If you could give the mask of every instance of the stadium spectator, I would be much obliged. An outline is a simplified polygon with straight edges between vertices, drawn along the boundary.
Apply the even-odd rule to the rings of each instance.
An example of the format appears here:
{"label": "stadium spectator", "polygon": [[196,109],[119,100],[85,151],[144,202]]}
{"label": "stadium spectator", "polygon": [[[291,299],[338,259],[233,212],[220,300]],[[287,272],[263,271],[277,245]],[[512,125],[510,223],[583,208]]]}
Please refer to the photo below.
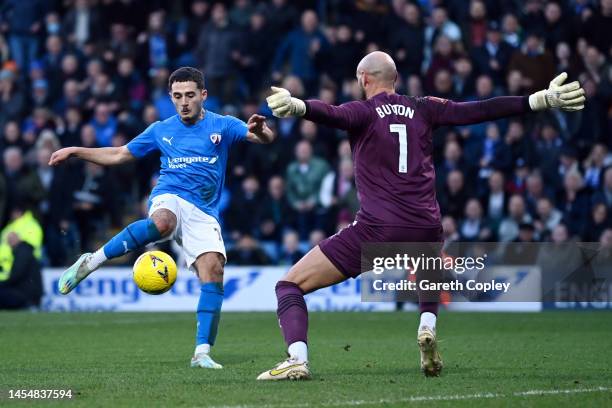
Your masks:
{"label": "stadium spectator", "polygon": [[292,265],[296,263],[304,256],[304,253],[300,250],[299,245],[300,243],[298,234],[292,230],[288,230],[283,234],[282,245],[279,257],[278,265]]}
{"label": "stadium spectator", "polygon": [[498,22],[491,22],[488,26],[486,34],[486,40],[482,45],[475,47],[472,53],[472,57],[474,61],[476,69],[480,74],[485,74],[491,77],[495,83],[501,83],[505,75],[507,67],[513,52],[512,47],[502,39]]}
{"label": "stadium spectator", "polygon": [[608,209],[608,213],[612,213],[612,165],[611,167],[606,168],[603,177],[603,183],[601,189],[595,192],[592,197],[592,203],[601,203],[605,204]]}
{"label": "stadium spectator", "polygon": [[604,168],[612,164],[612,155],[609,154],[606,146],[600,143],[593,146],[589,155],[583,163],[585,187],[591,191],[595,191],[599,189],[600,185],[602,185],[603,173]]}
{"label": "stadium spectator", "polygon": [[352,159],[345,158],[340,161],[336,171],[331,171],[323,178],[319,195],[319,201],[321,205],[326,211],[332,224],[332,226],[327,225],[327,230],[333,230],[333,226],[337,224],[340,220],[353,220],[359,208],[359,203],[354,183],[354,171]]}
{"label": "stadium spectator", "polygon": [[581,227],[586,221],[588,216],[590,200],[588,194],[584,188],[584,180],[582,176],[578,171],[566,173],[564,181],[564,191],[558,202],[558,207],[563,213],[563,222],[567,227],[571,235],[579,234]]}
{"label": "stadium spectator", "polygon": [[486,208],[485,216],[490,220],[492,229],[496,230],[504,215],[507,205],[508,197],[504,189],[504,176],[502,172],[498,171],[494,171],[490,176],[488,180],[488,190],[483,196],[484,207]]}
{"label": "stadium spectator", "polygon": [[[388,38],[387,43],[392,52],[392,56],[396,62],[398,71],[404,75],[415,75],[420,73],[421,65],[423,60],[424,44],[425,40],[421,12],[418,6],[412,3],[408,3],[399,9],[398,22],[392,30],[388,30]],[[357,58],[345,59],[345,61],[356,60]]]}
{"label": "stadium spectator", "polygon": [[572,40],[571,25],[567,24],[562,20],[563,12],[559,3],[551,1],[546,3],[544,10],[545,23],[544,28],[545,35],[544,35],[546,47],[551,50],[555,50],[558,44],[562,42],[568,42]]}
{"label": "stadium spectator", "polygon": [[37,212],[44,231],[46,253],[51,266],[61,266],[70,261],[68,257],[70,249],[73,249],[76,241],[71,223],[73,218],[71,198],[73,186],[70,180],[70,170],[64,167],[49,167],[49,162],[52,152],[60,147],[51,148],[42,145],[36,149],[36,162],[34,183],[33,187],[42,194]]}
{"label": "stadium spectator", "polygon": [[42,29],[44,13],[46,8],[45,2],[41,0],[22,1],[18,0],[6,0],[2,6],[1,12],[2,12],[1,20],[3,31],[9,34],[9,38],[10,52],[16,63],[20,69],[27,69],[31,62],[35,60],[38,52],[39,44],[39,40]]}
{"label": "stadium spectator", "polygon": [[424,66],[425,68],[429,67],[433,53],[433,47],[437,39],[437,37],[441,35],[447,37],[452,42],[457,42],[461,40],[461,31],[457,24],[449,19],[447,10],[442,7],[437,7],[432,11],[431,22],[425,29],[424,35],[425,37],[425,46],[424,50],[425,54]]}
{"label": "stadium spectator", "polygon": [[289,204],[285,194],[285,184],[282,176],[274,175],[268,182],[268,190],[259,207],[258,220],[258,236],[265,241],[272,241],[280,243],[283,231],[285,227],[293,227],[295,215],[294,211]]}
{"label": "stadium spectator", "polygon": [[462,241],[489,241],[492,237],[492,232],[487,220],[483,216],[483,210],[481,204],[476,198],[468,200],[465,207],[465,218],[460,222],[459,231],[460,237]]}
{"label": "stadium spectator", "polygon": [[521,43],[521,39],[520,26],[516,14],[508,13],[503,16],[502,21],[502,31],[503,39],[514,48],[520,47]]}
{"label": "stadium spectator", "polygon": [[248,90],[250,95],[255,95],[260,88],[262,76],[268,69],[267,65],[274,55],[274,43],[270,41],[271,31],[264,8],[259,7],[250,15],[248,27],[244,31],[241,36],[240,45],[240,57],[239,62],[243,76],[248,85]]}
{"label": "stadium spectator", "polygon": [[604,203],[600,202],[594,204],[592,207],[590,217],[588,221],[584,226],[581,235],[580,233],[581,239],[585,242],[598,242],[604,231],[612,226],[612,219],[609,215],[608,209]]}
{"label": "stadium spectator", "polygon": [[246,265],[244,266],[252,265],[256,266],[269,265],[271,261],[267,254],[262,250],[257,241],[251,235],[245,234],[239,238],[234,247],[230,249],[227,253],[228,264],[233,265]]}
{"label": "stadium spectator", "polygon": [[436,168],[436,175],[438,191],[442,189],[448,179],[448,175],[451,171],[458,170],[464,174],[466,174],[467,166],[463,158],[463,155],[461,147],[457,141],[453,140],[448,140],[444,146],[443,160]]}
{"label": "stadium spectator", "polygon": [[95,132],[96,144],[101,147],[110,147],[112,144],[112,139],[117,129],[117,120],[112,113],[109,106],[106,103],[96,104],[94,116],[90,122],[90,124],[93,128]]}
{"label": "stadium spectator", "polygon": [[552,201],[547,197],[542,197],[537,200],[537,205],[536,209],[537,215],[534,225],[536,230],[537,236],[542,240],[547,240],[554,229],[562,220],[562,213],[554,207]]}
{"label": "stadium spectator", "polygon": [[536,31],[532,31],[527,34],[526,40],[520,50],[516,50],[511,57],[508,69],[510,71],[515,70],[521,73],[523,77],[524,92],[529,93],[544,89],[548,86],[548,81],[553,77],[556,71],[553,56],[546,50],[540,33]]}
{"label": "stadium spectator", "polygon": [[203,27],[199,35],[195,51],[196,61],[206,74],[206,86],[211,94],[219,98],[224,103],[228,103],[235,98],[236,67],[240,57],[240,40],[237,30],[230,23],[225,6],[221,3],[215,3],[212,8],[210,22]]}
{"label": "stadium spectator", "polygon": [[519,235],[519,225],[523,224],[527,224],[531,225],[532,218],[526,210],[524,198],[520,194],[515,194],[510,197],[508,204],[508,215],[502,221],[497,232],[498,239],[502,242],[507,242],[515,240]]}
{"label": "stadium spectator", "polygon": [[26,95],[17,83],[16,81],[14,72],[7,69],[2,69],[0,72],[0,128],[3,128],[8,120],[21,120],[23,111],[26,106]]}
{"label": "stadium spectator", "polygon": [[313,226],[320,227],[322,223],[318,216],[317,212],[319,201],[319,193],[323,179],[329,170],[329,164],[320,158],[313,156],[311,144],[307,141],[301,141],[296,145],[295,152],[296,160],[287,167],[286,184],[287,197],[292,208],[297,214],[296,222],[297,224],[297,229],[301,239],[306,239],[309,231]]}
{"label": "stadium spectator", "polygon": [[229,207],[224,215],[227,220],[226,224],[229,235],[236,241],[242,234],[254,235],[258,222],[257,217],[250,211],[245,211],[245,209],[255,209],[260,205],[261,199],[259,183],[258,179],[254,175],[250,175],[242,179],[241,188],[234,192]]}
{"label": "stadium spectator", "polygon": [[600,52],[609,55],[610,47],[611,47],[609,39],[612,38],[612,1],[608,0],[599,0],[599,8],[596,8],[593,13],[589,13],[590,15],[583,24],[584,34],[589,43],[593,44],[598,48]]}
{"label": "stadium spectator", "polygon": [[91,163],[84,163],[84,172],[78,172],[78,176],[75,180],[71,197],[64,199],[72,203],[68,209],[73,212],[77,228],[80,244],[80,252],[91,251],[95,249],[96,243],[93,239],[99,231],[100,233],[103,226],[107,225],[104,215],[112,215],[118,211],[116,192],[116,185],[102,166]]}
{"label": "stadium spectator", "polygon": [[534,170],[527,176],[526,183],[526,189],[524,194],[527,210],[532,217],[535,217],[537,214],[538,202],[541,199],[550,197],[545,188],[543,179],[539,171],[540,170]]}
{"label": "stadium spectator", "polygon": [[300,78],[309,94],[314,94],[318,81],[317,58],[321,55],[325,54],[329,45],[326,38],[318,26],[319,24],[318,18],[315,12],[311,10],[305,10],[301,17],[301,27],[288,34],[277,50],[272,67],[272,78],[277,81],[284,76],[281,72],[287,59],[289,59],[289,73]]}
{"label": "stadium spectator", "polygon": [[471,60],[463,56],[455,60],[453,66],[454,70],[453,81],[453,95],[461,99],[466,99],[475,93],[475,84],[473,66]]}
{"label": "stadium spectator", "polygon": [[[15,209],[16,215],[12,222],[2,231],[0,243],[0,310],[9,310],[35,308],[39,308],[43,292],[41,265],[35,254],[37,248],[39,251],[41,242],[34,243],[39,247],[32,246],[32,240],[42,238],[42,233],[35,220],[25,213],[19,213]],[[27,240],[22,237],[25,228],[29,228]]]}
{"label": "stadium spectator", "polygon": [[440,208],[443,214],[446,214],[458,219],[462,218],[464,211],[465,205],[469,197],[469,195],[465,186],[464,174],[458,170],[453,170],[448,173],[444,189],[440,191],[438,197]]}
{"label": "stadium spectator", "polygon": [[77,47],[81,47],[88,43],[94,42],[100,34],[103,22],[101,21],[97,10],[92,8],[89,0],[76,0],[73,7],[65,16],[62,22],[62,30],[65,37],[69,43]]}

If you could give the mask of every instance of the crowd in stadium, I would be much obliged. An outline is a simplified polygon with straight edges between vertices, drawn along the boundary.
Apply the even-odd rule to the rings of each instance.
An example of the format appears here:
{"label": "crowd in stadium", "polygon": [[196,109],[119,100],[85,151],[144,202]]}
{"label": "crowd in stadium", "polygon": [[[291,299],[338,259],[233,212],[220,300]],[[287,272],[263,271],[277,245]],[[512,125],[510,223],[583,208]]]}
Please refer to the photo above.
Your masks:
{"label": "crowd in stadium", "polygon": [[308,248],[352,221],[359,205],[354,183],[350,146],[345,134],[302,119],[273,119],[264,102],[270,86],[278,83],[300,98],[315,98],[337,104],[362,97],[355,76],[356,64],[366,52],[381,49],[393,55],[399,72],[398,92],[414,96],[425,95],[464,101],[485,99],[499,95],[524,95],[545,88],[556,73],[567,71],[571,80],[579,79],[588,96],[584,111],[570,114],[556,111],[473,126],[437,129],[434,138],[438,196],[447,240],[514,241],[612,240],[612,0],[421,0],[215,1],[77,0],[4,0],[0,6],[0,227],[30,208],[44,230],[44,262],[59,267],[73,262],[77,254],[93,250],[128,222],[146,215],[147,194],[156,181],[159,156],[108,169],[78,161],[50,169],[47,163],[52,152],[63,146],[122,146],[153,122],[176,114],[167,92],[168,75],[185,64],[203,69],[209,94],[205,109],[246,119],[255,112],[266,114],[279,137],[272,145],[239,144],[231,153],[223,199],[222,220],[230,265],[293,264]]}

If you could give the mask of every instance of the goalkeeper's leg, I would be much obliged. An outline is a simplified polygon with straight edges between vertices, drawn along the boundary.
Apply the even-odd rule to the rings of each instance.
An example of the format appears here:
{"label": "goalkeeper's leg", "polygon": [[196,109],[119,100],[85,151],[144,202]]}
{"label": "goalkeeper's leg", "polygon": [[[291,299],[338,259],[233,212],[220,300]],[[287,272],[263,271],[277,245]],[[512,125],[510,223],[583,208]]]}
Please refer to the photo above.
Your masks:
{"label": "goalkeeper's leg", "polygon": [[308,311],[304,298],[304,294],[344,281],[348,278],[338,270],[321,250],[318,245],[301,259],[276,285],[276,293],[278,304],[277,314],[282,333],[288,348],[287,351],[289,358],[279,363],[271,369],[260,374],[256,379],[260,380],[288,380],[309,379],[311,375],[308,364],[307,332],[308,328]]}
{"label": "goalkeeper's leg", "polygon": [[153,213],[150,218],[143,219],[132,223],[112,238],[102,247],[93,253],[88,253],[81,255],[77,261],[62,274],[58,283],[59,292],[66,295],[71,291],[85,278],[92,272],[97,269],[107,260],[121,256],[133,250],[154,242],[170,237],[177,225],[177,217],[171,210],[164,208],[160,208]]}
{"label": "goalkeeper's leg", "polygon": [[[443,367],[443,363],[438,348],[436,333],[436,323],[439,306],[440,295],[439,291],[425,291],[418,289],[419,300],[420,322],[417,334],[417,341],[420,351],[420,356],[421,370],[425,376],[440,376]],[[442,276],[441,271],[435,270],[424,271],[420,270],[417,274],[417,282],[426,279],[432,282],[442,282]]]}

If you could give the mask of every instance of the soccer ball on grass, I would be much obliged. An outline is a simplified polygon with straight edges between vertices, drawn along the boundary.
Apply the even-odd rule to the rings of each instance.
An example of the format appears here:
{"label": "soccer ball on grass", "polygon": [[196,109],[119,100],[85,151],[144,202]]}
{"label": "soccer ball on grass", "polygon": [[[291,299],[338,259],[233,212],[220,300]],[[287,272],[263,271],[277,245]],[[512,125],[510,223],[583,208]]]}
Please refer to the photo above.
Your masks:
{"label": "soccer ball on grass", "polygon": [[137,286],[143,291],[149,294],[156,295],[162,294],[169,290],[175,282],[177,274],[177,266],[171,256],[161,251],[148,251],[139,256],[133,267],[133,278]]}

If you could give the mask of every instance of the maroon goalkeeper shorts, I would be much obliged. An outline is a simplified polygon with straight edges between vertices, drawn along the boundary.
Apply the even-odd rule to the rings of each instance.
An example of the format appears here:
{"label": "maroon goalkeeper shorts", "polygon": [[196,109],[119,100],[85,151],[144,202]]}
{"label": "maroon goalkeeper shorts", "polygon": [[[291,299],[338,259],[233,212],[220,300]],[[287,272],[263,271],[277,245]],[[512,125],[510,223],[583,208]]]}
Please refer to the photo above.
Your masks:
{"label": "maroon goalkeeper shorts", "polygon": [[363,223],[355,222],[332,236],[320,242],[319,247],[324,254],[346,277],[355,278],[361,274],[361,245],[365,243],[396,242],[443,242],[442,226],[418,228],[414,227],[368,225]]}

